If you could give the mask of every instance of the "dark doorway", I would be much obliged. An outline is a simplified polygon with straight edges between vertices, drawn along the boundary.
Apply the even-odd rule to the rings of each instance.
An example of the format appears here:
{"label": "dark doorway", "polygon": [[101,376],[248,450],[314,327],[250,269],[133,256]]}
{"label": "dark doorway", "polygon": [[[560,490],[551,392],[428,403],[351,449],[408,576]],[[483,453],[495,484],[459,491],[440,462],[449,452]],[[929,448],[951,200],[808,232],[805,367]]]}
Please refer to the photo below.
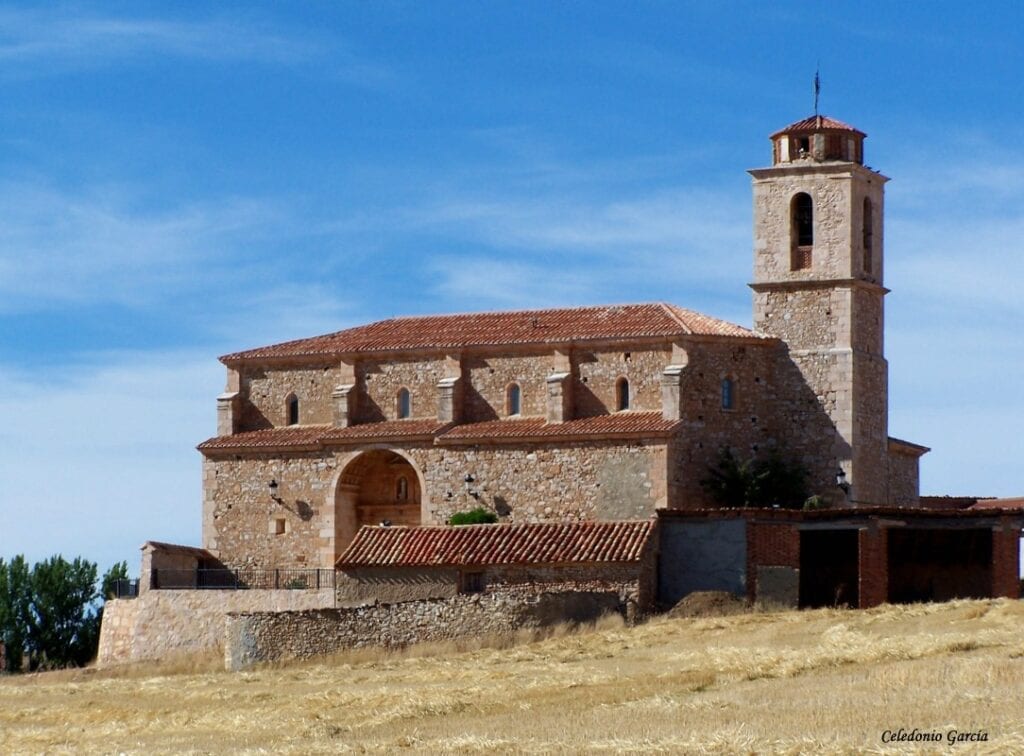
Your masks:
{"label": "dark doorway", "polygon": [[853,529],[837,530],[806,530],[800,532],[800,593],[799,604],[801,608],[841,606],[857,607],[859,603],[858,530]]}
{"label": "dark doorway", "polygon": [[956,598],[980,598],[992,596],[992,531],[987,529],[906,529],[889,529],[888,542],[889,602],[903,603],[950,600]]}

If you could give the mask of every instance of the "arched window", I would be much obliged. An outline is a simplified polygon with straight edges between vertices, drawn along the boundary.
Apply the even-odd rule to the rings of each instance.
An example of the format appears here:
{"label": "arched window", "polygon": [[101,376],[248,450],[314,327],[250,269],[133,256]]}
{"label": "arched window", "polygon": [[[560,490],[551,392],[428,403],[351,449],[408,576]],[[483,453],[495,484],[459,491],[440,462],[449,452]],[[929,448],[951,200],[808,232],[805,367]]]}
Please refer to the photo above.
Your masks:
{"label": "arched window", "polygon": [[813,204],[811,197],[805,193],[800,193],[794,196],[791,206],[791,221],[792,247],[791,270],[800,270],[810,268],[814,237]]}
{"label": "arched window", "polygon": [[397,479],[396,486],[396,501],[406,501],[408,498],[408,480],[405,476],[401,476]]}
{"label": "arched window", "polygon": [[871,273],[873,268],[873,208],[870,198],[865,197],[863,204],[863,218],[862,222],[863,238],[863,270],[867,273]]}
{"label": "arched window", "polygon": [[735,400],[734,383],[731,378],[724,378],[721,383],[721,405],[722,409],[733,409]]}
{"label": "arched window", "polygon": [[286,409],[287,425],[297,425],[299,422],[299,400],[294,394],[290,394],[286,399]]}
{"label": "arched window", "polygon": [[410,393],[407,388],[403,387],[399,391],[397,395],[396,408],[396,414],[399,419],[406,419],[411,417],[411,400]]}
{"label": "arched window", "polygon": [[630,391],[629,382],[626,377],[620,377],[616,383],[616,408],[618,412],[630,409]]}
{"label": "arched window", "polygon": [[520,386],[516,383],[510,383],[506,390],[506,405],[507,415],[512,416],[516,416],[521,414],[521,391]]}

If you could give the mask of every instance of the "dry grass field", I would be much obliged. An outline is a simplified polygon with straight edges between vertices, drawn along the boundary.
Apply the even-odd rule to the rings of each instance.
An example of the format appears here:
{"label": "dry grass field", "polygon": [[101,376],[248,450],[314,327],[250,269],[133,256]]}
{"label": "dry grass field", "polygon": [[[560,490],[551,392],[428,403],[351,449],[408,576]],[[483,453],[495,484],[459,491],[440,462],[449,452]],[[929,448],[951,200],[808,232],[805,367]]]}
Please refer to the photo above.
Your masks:
{"label": "dry grass field", "polygon": [[[420,647],[399,653],[353,652],[322,661],[285,664],[234,674],[221,671],[216,658],[102,671],[76,670],[0,680],[0,753],[302,753],[341,752],[539,753],[642,752],[685,753],[1024,753],[1024,602],[997,600],[880,608],[872,610],[758,613],[690,619],[661,618],[631,629],[609,621],[594,629],[498,648]],[[929,732],[984,731],[987,743],[883,744],[882,733],[901,728]]]}

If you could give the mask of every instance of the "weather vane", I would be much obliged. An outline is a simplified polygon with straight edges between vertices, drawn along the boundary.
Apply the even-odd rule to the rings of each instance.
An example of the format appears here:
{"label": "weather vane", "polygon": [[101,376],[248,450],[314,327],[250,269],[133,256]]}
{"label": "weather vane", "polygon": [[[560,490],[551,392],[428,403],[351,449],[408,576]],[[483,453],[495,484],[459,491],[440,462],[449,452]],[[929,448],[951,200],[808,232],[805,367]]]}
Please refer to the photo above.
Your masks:
{"label": "weather vane", "polygon": [[816,118],[819,114],[820,78],[820,63],[816,67],[816,71],[814,81],[814,112]]}

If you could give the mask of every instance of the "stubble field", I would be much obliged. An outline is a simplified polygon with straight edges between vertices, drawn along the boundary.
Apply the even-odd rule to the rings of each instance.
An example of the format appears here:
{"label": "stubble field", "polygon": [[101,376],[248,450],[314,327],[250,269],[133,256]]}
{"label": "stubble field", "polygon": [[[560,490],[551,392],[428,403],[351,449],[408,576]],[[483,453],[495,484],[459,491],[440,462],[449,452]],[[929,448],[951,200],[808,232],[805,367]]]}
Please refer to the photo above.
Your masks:
{"label": "stubble field", "polygon": [[[845,611],[778,612],[692,619],[660,618],[633,629],[608,621],[594,629],[501,648],[418,647],[398,654],[363,650],[321,661],[277,665],[239,673],[224,673],[215,657],[105,670],[79,670],[0,679],[0,753],[158,753],[489,752],[580,753],[632,751],[675,753],[1024,753],[1024,603],[1005,599]],[[943,742],[883,743],[885,731],[939,733]],[[988,741],[948,744],[948,732],[985,733]]]}

